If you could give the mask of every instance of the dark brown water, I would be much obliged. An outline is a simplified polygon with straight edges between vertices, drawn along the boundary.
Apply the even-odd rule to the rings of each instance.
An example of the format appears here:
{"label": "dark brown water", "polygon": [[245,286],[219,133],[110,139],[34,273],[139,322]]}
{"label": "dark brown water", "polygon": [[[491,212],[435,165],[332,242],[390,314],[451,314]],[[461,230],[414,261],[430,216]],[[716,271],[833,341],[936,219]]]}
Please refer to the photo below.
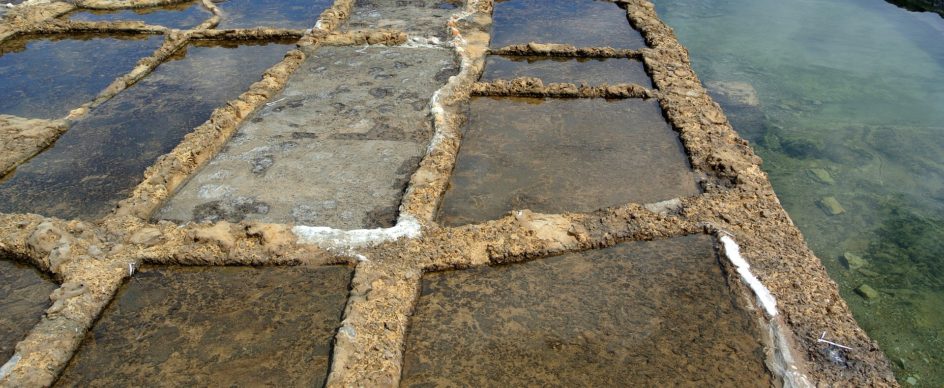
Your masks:
{"label": "dark brown water", "polygon": [[121,290],[86,337],[56,386],[322,386],[326,378],[332,340],[346,302],[351,274],[349,267],[331,266],[318,268],[297,267],[269,268],[235,267],[156,267],[142,269]]}
{"label": "dark brown water", "polygon": [[677,135],[665,121],[656,102],[639,100],[567,99],[472,98],[469,124],[464,135],[456,166],[440,212],[441,221],[451,226],[494,219],[513,209],[528,209],[543,213],[582,212],[631,202],[648,203],[699,193],[694,176]]}
{"label": "dark brown water", "polygon": [[131,71],[137,61],[152,54],[162,43],[163,37],[154,35],[138,36],[81,34],[83,35],[22,36],[9,39],[0,44],[0,113],[24,117],[54,119],[66,116],[70,111],[92,100],[117,77]]}
{"label": "dark brown water", "polygon": [[305,29],[312,28],[316,23],[321,13],[334,3],[330,0],[223,0],[215,4],[223,11],[223,19],[217,28],[222,29],[260,27],[268,27]]}
{"label": "dark brown water", "polygon": [[457,271],[430,273],[423,277],[422,293],[407,336],[402,382],[403,386],[597,386],[771,386],[771,377],[763,364],[763,346],[757,339],[759,331],[752,316],[741,308],[727,285],[709,236],[692,236],[661,241],[625,243],[611,248],[541,259],[526,263]]}
{"label": "dark brown water", "polygon": [[5,257],[0,259],[0,366],[14,354],[15,345],[24,338],[27,334],[40,320],[45,309],[51,305],[49,295],[58,287],[50,278],[31,266],[19,263]]}
{"label": "dark brown water", "polygon": [[497,48],[509,45],[533,42],[571,44],[578,47],[608,47],[630,49],[645,47],[645,43],[641,35],[629,25],[625,9],[613,2],[597,0],[509,0],[495,2],[491,47]]}
{"label": "dark brown water", "polygon": [[160,65],[153,73],[91,112],[88,117],[78,122],[50,148],[18,168],[11,176],[0,184],[0,212],[29,212],[68,219],[75,218],[93,219],[104,216],[140,182],[144,170],[160,156],[172,150],[186,134],[207,120],[213,109],[236,97],[259,79],[263,71],[279,61],[292,46],[285,44],[243,45],[236,48],[216,46],[191,46],[174,60]]}
{"label": "dark brown water", "polygon": [[143,8],[108,11],[91,10],[75,11],[66,16],[72,20],[77,21],[140,21],[148,24],[180,29],[186,29],[195,27],[213,15],[202,6],[199,1],[192,1],[163,7]]}
{"label": "dark brown water", "polygon": [[626,59],[554,58],[518,57],[511,57],[491,55],[487,57],[485,70],[482,76],[482,81],[492,81],[500,79],[509,80],[518,77],[538,77],[545,83],[568,83],[593,85],[606,84],[634,83],[651,88],[651,81],[641,61]]}

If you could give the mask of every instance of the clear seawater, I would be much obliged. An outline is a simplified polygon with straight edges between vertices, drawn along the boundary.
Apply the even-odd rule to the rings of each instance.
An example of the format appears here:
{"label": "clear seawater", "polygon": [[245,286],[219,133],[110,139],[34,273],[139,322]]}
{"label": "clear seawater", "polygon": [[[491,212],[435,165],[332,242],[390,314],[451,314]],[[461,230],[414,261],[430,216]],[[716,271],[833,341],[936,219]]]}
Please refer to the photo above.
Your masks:
{"label": "clear seawater", "polygon": [[[944,303],[944,18],[937,14],[908,11],[881,0],[656,0],[658,12],[690,50],[695,70],[720,101],[740,134],[752,142],[782,202],[836,282],[859,322],[888,355],[902,385],[944,386]],[[722,94],[733,86],[757,93],[754,101]],[[831,216],[820,203],[826,198],[835,198],[845,213]],[[880,292],[877,298],[867,299],[854,290],[866,284]]]}

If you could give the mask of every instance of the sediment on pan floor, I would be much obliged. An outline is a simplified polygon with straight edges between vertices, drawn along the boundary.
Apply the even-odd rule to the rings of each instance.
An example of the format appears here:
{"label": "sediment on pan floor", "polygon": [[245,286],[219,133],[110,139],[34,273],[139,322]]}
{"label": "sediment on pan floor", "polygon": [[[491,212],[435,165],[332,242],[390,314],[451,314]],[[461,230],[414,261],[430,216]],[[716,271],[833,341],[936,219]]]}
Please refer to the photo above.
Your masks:
{"label": "sediment on pan floor", "polygon": [[283,44],[240,45],[236,48],[215,47],[213,42],[198,42],[180,51],[141,81],[95,109],[85,118],[77,122],[50,148],[16,169],[12,176],[0,184],[0,212],[30,212],[65,218],[97,219],[113,209],[119,200],[127,197],[145,169],[160,156],[174,148],[188,132],[205,121],[216,107],[237,96],[259,77],[266,68],[279,61],[291,47]]}
{"label": "sediment on pan floor", "polygon": [[248,220],[350,228],[393,227],[405,185],[424,154],[433,131],[429,110],[430,97],[457,71],[453,55],[449,50],[376,46],[362,49],[351,47],[323,47],[314,52],[289,80],[284,90],[245,122],[220,153],[194,177],[156,214],[156,218],[178,221],[237,221]]}
{"label": "sediment on pan floor", "polygon": [[143,268],[128,280],[87,335],[78,351],[55,385],[60,386],[80,386],[123,385],[129,381],[146,385],[266,385],[322,386],[327,375],[331,344],[344,307],[352,271],[346,266],[312,267],[148,267]]}
{"label": "sediment on pan floor", "polygon": [[113,10],[96,10],[78,9],[60,18],[75,21],[103,22],[126,21],[138,21],[152,25],[158,25],[178,29],[189,29],[198,26],[214,15],[201,5],[201,1],[189,1],[171,5],[156,7]]}
{"label": "sediment on pan floor", "polygon": [[520,77],[532,77],[540,79],[545,83],[572,83],[578,85],[622,84],[631,83],[652,89],[651,79],[646,72],[642,62],[636,60],[620,58],[584,58],[534,57],[489,55],[486,60],[486,66],[480,81],[489,82],[500,80],[509,80]]}
{"label": "sediment on pan floor", "polygon": [[332,5],[332,0],[227,0],[215,3],[221,12],[222,20],[216,28],[225,29],[261,27],[291,28],[306,29],[313,27],[323,11]]}
{"label": "sediment on pan floor", "polygon": [[641,34],[628,24],[624,6],[612,2],[591,0],[509,0],[495,2],[493,16],[491,48],[499,48],[515,44],[525,44],[530,42],[567,44],[579,47],[609,47],[623,49],[636,49],[646,46]]}
{"label": "sediment on pan floor", "polygon": [[18,36],[0,43],[0,113],[28,118],[56,119],[65,117],[70,111],[92,100],[116,78],[130,71],[137,61],[150,55],[162,44],[162,37],[151,35],[91,34],[57,34],[53,35],[26,35]]}
{"label": "sediment on pan floor", "polygon": [[30,265],[18,262],[0,251],[0,359],[4,362],[13,356],[16,343],[23,339],[27,334],[39,321],[43,313],[51,304],[49,297],[52,292],[57,286],[49,277]]}
{"label": "sediment on pan floor", "polygon": [[458,225],[498,218],[512,209],[530,209],[541,213],[583,212],[629,202],[643,203],[656,202],[700,193],[677,135],[664,120],[655,101],[586,99],[574,100],[476,97],[472,99],[469,123],[464,130],[463,141],[452,178],[440,211],[440,221],[448,225]]}
{"label": "sediment on pan floor", "polygon": [[[460,141],[457,125],[465,120],[464,105],[484,64],[492,2],[473,0],[448,24],[463,70],[432,98],[436,133],[408,191],[403,212],[417,217],[390,229],[342,231],[255,222],[198,224],[148,223],[144,220],[199,166],[210,159],[245,118],[272,98],[306,55],[296,49],[242,95],[215,110],[213,116],[145,172],[145,179],[117,211],[98,224],[59,220],[24,214],[0,214],[0,246],[69,281],[59,289],[71,297],[62,298],[18,346],[18,353],[0,370],[0,384],[33,386],[51,385],[129,273],[129,264],[293,265],[359,262],[332,357],[328,386],[362,386],[395,385],[399,382],[407,318],[413,311],[422,272],[505,263],[609,246],[629,240],[646,240],[708,232],[733,234],[742,245],[744,257],[778,300],[779,315],[766,321],[787,326],[784,350],[796,345],[797,374],[825,384],[873,385],[894,384],[883,355],[857,325],[815,256],[811,254],[779,203],[748,144],[734,133],[718,106],[706,95],[690,67],[685,50],[652,11],[652,4],[645,0],[626,1],[631,23],[643,32],[652,49],[613,51],[607,49],[571,50],[558,45],[524,45],[544,56],[575,52],[591,52],[643,59],[653,77],[654,97],[682,139],[694,169],[707,177],[699,182],[706,192],[658,204],[625,204],[585,213],[541,214],[519,209],[498,219],[456,228],[441,227],[431,220],[452,169]],[[348,16],[354,1],[338,0],[322,17],[313,31],[291,30],[291,34],[304,33],[300,46],[314,47]],[[815,340],[827,329],[831,339],[854,349],[847,352]],[[261,33],[256,30],[220,30],[219,36],[246,36]],[[36,20],[68,11],[72,6],[59,3],[58,10],[42,11]],[[405,38],[384,33],[381,42],[403,42]],[[333,44],[352,44],[354,37],[338,37]],[[10,32],[9,25],[0,25],[0,41]],[[361,33],[356,42],[369,44],[372,39]],[[417,39],[408,46],[426,46]],[[183,43],[192,32],[180,34]]]}
{"label": "sediment on pan floor", "polygon": [[704,385],[773,386],[772,377],[765,367],[761,328],[756,324],[754,313],[742,307],[742,299],[729,289],[710,236],[698,235],[665,240],[624,243],[609,248],[575,253],[523,263],[455,271],[433,272],[423,276],[421,293],[408,330],[401,386],[417,386],[462,384],[480,386],[537,385],[581,385],[604,386],[660,384],[670,386],[693,384]]}

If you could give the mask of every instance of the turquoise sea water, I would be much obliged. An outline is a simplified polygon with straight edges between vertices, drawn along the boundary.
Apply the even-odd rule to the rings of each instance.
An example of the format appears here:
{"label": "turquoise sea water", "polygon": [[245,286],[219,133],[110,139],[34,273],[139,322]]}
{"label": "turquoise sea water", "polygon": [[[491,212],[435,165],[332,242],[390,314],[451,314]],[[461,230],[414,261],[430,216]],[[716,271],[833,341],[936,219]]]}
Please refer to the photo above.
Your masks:
{"label": "turquoise sea water", "polygon": [[[905,385],[944,386],[944,295],[944,18],[934,13],[912,12],[880,0],[656,0],[658,11],[690,51],[696,72],[725,109],[739,133],[750,141],[761,157],[781,201],[837,283],[861,326],[876,340],[892,361],[899,381]],[[867,299],[860,290],[864,284],[878,291],[877,297]]]}

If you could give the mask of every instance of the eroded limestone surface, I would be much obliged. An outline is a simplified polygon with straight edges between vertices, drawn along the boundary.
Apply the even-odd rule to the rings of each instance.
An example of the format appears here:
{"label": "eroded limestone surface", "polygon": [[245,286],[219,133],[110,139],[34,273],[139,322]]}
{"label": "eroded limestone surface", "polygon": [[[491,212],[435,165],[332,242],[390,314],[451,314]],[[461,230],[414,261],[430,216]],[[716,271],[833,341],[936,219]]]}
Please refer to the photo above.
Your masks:
{"label": "eroded limestone surface", "polygon": [[434,37],[444,42],[449,38],[446,25],[449,17],[462,2],[455,0],[357,0],[349,20],[345,25],[345,29],[386,28],[401,30],[412,36],[427,38]]}
{"label": "eroded limestone surface", "polygon": [[449,188],[444,197],[439,219],[445,224],[456,225],[495,219],[514,209],[528,209],[542,213],[583,212],[629,202],[650,203],[699,193],[695,179],[677,135],[665,121],[657,103],[653,100],[553,99],[476,97],[472,99],[470,119]]}
{"label": "eroded limestone surface", "polygon": [[0,184],[0,212],[30,212],[59,217],[92,219],[104,216],[140,182],[142,172],[159,157],[175,147],[183,136],[205,121],[217,106],[238,95],[257,79],[264,70],[281,59],[290,48],[281,44],[257,45],[241,45],[236,48],[217,46],[202,42],[178,53],[175,60],[162,64],[149,76],[92,111],[89,116],[73,125],[52,147],[17,168],[10,178]]}
{"label": "eroded limestone surface", "polygon": [[53,290],[57,287],[52,280],[29,265],[18,263],[4,256],[0,260],[0,365],[13,355],[16,343],[24,338],[29,331],[40,319],[45,309],[49,307],[51,303],[49,297]]}
{"label": "eroded limestone surface", "polygon": [[162,36],[140,36],[77,34],[76,35],[18,36],[0,43],[0,113],[30,118],[56,119],[64,117],[72,110],[91,100],[117,77],[131,70],[139,59],[150,55],[162,43]]}
{"label": "eroded limestone surface", "polygon": [[255,220],[346,228],[364,228],[393,225],[402,194],[410,177],[420,162],[433,131],[429,113],[429,99],[456,70],[452,52],[440,49],[401,48],[380,46],[367,48],[323,48],[314,53],[290,79],[284,91],[240,128],[221,153],[180,190],[156,216],[160,218],[181,221]]}
{"label": "eroded limestone surface", "polygon": [[608,58],[604,59],[586,58],[510,57],[506,56],[490,55],[486,60],[486,65],[481,81],[510,80],[520,77],[533,77],[541,79],[545,83],[567,83],[593,85],[607,84],[611,85],[633,83],[652,89],[651,81],[641,61],[619,58]]}
{"label": "eroded limestone surface", "polygon": [[640,33],[632,28],[628,22],[626,11],[618,3],[596,0],[509,0],[495,2],[493,15],[494,21],[490,47],[499,48],[514,44],[520,44],[532,42],[570,44],[579,47],[609,47],[627,49],[645,48],[645,43]]}
{"label": "eroded limestone surface", "polygon": [[458,271],[437,272],[424,275],[421,295],[409,328],[404,356],[402,386],[646,386],[770,386],[772,381],[763,361],[763,344],[757,340],[760,332],[751,313],[743,309],[735,294],[728,288],[710,237],[698,235],[657,241],[625,243],[610,248],[563,255],[532,262]]}
{"label": "eroded limestone surface", "polygon": [[346,266],[263,268],[241,267],[146,267],[128,281],[85,338],[80,349],[58,381],[56,386],[119,386],[123,385],[222,386],[322,386],[326,377],[331,344],[344,307],[352,270]]}

